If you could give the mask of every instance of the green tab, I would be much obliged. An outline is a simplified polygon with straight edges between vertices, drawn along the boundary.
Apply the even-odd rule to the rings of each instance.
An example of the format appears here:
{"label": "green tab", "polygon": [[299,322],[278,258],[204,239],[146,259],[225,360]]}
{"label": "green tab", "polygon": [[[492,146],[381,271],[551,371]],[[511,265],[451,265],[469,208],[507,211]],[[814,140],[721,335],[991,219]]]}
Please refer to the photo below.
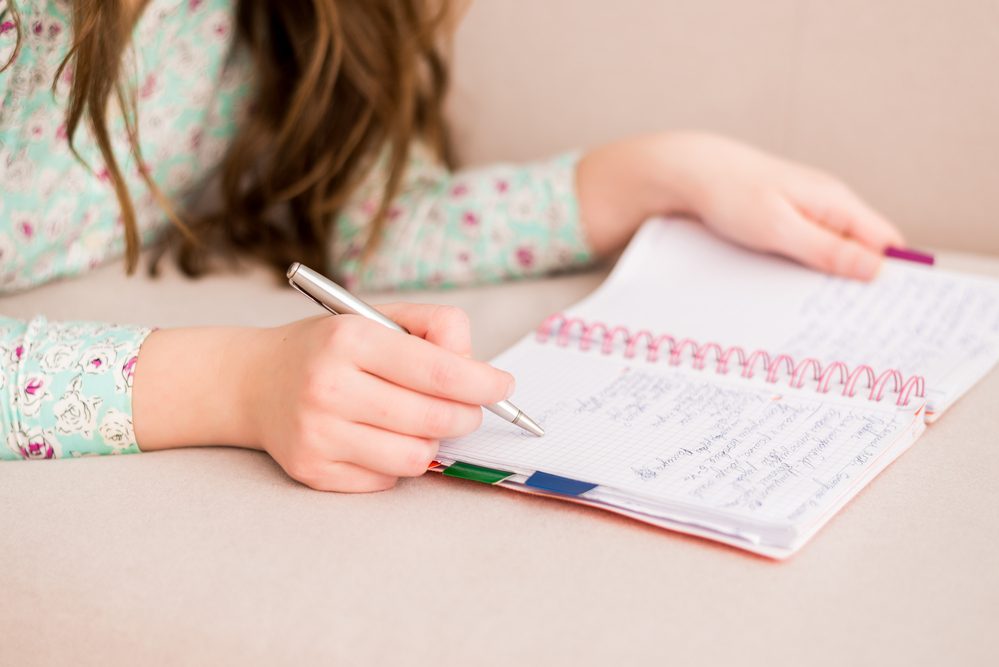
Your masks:
{"label": "green tab", "polygon": [[495,484],[512,475],[512,473],[479,466],[462,462],[456,462],[443,471],[443,475],[466,479],[488,484]]}

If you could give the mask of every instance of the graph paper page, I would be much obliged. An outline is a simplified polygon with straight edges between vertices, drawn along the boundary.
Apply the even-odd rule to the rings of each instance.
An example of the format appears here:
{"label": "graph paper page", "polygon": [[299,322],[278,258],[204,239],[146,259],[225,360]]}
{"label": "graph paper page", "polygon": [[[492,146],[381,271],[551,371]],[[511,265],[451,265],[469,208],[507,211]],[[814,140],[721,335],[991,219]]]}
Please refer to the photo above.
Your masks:
{"label": "graph paper page", "polygon": [[547,432],[542,439],[527,435],[489,414],[480,430],[464,439],[442,442],[441,457],[522,473],[543,471],[624,491],[632,496],[681,508],[706,509],[726,517],[782,523],[805,523],[835,504],[867,470],[901,438],[915,439],[924,426],[913,409],[899,409],[890,401],[875,402],[862,398],[847,399],[806,389],[800,390],[659,363],[628,360],[620,356],[537,342],[529,337],[494,361],[495,365],[510,371],[519,379],[516,403],[542,424]]}
{"label": "graph paper page", "polygon": [[886,260],[878,277],[869,283],[830,276],[803,267],[791,261],[750,251],[719,239],[699,224],[681,220],[653,220],[645,224],[600,290],[568,311],[575,316],[702,341],[787,354],[797,359],[813,357],[825,363],[841,361],[852,367],[865,364],[878,370],[897,369],[905,376],[924,375],[933,409],[943,411],[999,360],[999,280],[955,273],[899,260]]}

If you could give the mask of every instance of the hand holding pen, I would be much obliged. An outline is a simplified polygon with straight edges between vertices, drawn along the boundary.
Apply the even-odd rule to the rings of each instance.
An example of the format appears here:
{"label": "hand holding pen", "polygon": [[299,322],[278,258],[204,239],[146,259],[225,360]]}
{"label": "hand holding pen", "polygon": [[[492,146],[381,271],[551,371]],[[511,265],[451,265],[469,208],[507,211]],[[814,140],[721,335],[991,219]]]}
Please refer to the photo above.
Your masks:
{"label": "hand holding pen", "polygon": [[[481,425],[484,405],[502,404],[514,390],[512,375],[470,358],[471,344],[468,318],[459,308],[399,303],[379,306],[378,313],[404,327],[413,335],[404,335],[368,318],[355,316],[318,316],[270,329],[190,330],[189,335],[229,340],[209,358],[201,358],[200,366],[217,384],[192,388],[180,395],[153,396],[159,405],[192,399],[184,421],[152,430],[172,431],[199,426],[189,437],[205,443],[238,445],[266,450],[291,477],[315,489],[345,492],[376,491],[392,487],[400,477],[421,476],[437,455],[439,440],[469,434]],[[155,348],[170,341],[156,332],[144,348],[146,370],[158,376],[189,363],[183,345],[159,354]],[[206,425],[231,424],[236,430],[204,432]],[[206,345],[201,339],[187,341],[189,348],[201,349]],[[147,417],[141,421],[152,428],[155,424]],[[153,368],[160,358],[163,368]],[[205,419],[194,419],[203,411]]]}
{"label": "hand holding pen", "polygon": [[[406,334],[410,332],[342,287],[313,270],[298,263],[293,263],[287,273],[289,284],[332,314],[349,314],[358,315],[395,331]],[[543,428],[508,400],[503,400],[496,403],[488,404],[484,407],[503,419],[536,436],[544,435]]]}

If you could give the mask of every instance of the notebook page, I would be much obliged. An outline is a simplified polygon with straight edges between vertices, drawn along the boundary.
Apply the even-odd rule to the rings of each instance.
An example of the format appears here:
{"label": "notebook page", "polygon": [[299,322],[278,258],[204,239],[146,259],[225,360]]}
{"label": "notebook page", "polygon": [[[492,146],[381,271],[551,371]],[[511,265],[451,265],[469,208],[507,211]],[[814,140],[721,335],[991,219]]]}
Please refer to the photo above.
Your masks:
{"label": "notebook page", "polygon": [[789,354],[798,359],[814,357],[825,363],[839,360],[853,367],[866,363],[878,370],[897,368],[904,376],[924,375],[931,407],[941,412],[999,360],[999,281],[955,273],[897,260],[887,260],[879,277],[872,284],[832,277],[804,268],[788,260],[748,251],[717,238],[700,224],[678,220],[653,220],[646,224],[630,246],[607,281],[599,290],[569,311],[574,316],[722,344]]}
{"label": "notebook page", "polygon": [[442,442],[441,457],[527,474],[539,470],[597,484],[625,493],[638,500],[668,508],[667,516],[717,526],[721,519],[731,527],[748,526],[764,533],[790,535],[779,527],[807,525],[854,488],[854,482],[901,438],[914,439],[923,426],[914,409],[898,409],[888,401],[876,402],[820,394],[657,363],[628,360],[617,354],[605,355],[526,339],[494,361],[518,377],[517,402],[547,428],[543,439],[524,434],[498,419],[488,418],[478,432],[459,440]]}

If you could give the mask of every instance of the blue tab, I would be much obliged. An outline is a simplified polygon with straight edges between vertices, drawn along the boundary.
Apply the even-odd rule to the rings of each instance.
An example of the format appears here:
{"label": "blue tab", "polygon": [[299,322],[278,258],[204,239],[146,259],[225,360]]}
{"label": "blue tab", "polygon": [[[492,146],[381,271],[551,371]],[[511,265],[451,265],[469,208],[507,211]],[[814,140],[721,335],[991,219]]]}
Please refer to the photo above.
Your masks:
{"label": "blue tab", "polygon": [[538,471],[534,473],[525,481],[525,485],[543,490],[566,495],[578,496],[596,487],[597,485]]}

